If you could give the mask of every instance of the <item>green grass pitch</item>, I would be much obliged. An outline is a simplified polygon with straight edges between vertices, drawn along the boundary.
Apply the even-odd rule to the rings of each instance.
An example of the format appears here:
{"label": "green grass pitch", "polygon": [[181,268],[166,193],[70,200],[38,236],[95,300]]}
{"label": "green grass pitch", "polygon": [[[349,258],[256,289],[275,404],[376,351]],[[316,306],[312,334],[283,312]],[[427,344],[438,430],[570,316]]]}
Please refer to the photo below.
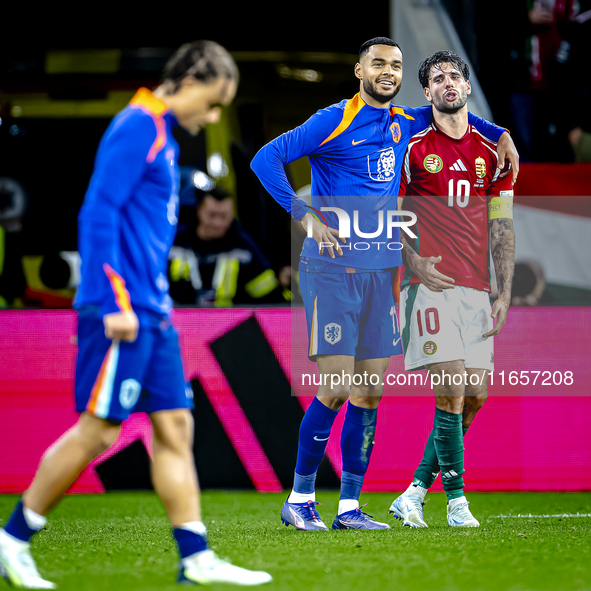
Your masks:
{"label": "green grass pitch", "polygon": [[[435,590],[562,590],[591,589],[591,518],[579,514],[591,514],[591,493],[550,494],[540,493],[468,494],[474,515],[481,521],[480,529],[454,529],[446,526],[444,494],[431,494],[424,513],[430,529],[416,530],[404,528],[386,512],[395,494],[364,494],[361,501],[370,503],[365,510],[393,526],[391,530],[372,533],[352,531],[298,532],[281,524],[278,514],[286,495],[208,491],[203,494],[204,517],[212,548],[238,565],[270,571],[275,581],[261,588],[272,590],[322,591]],[[61,590],[175,590],[177,556],[163,508],[154,494],[145,492],[67,497],[51,516],[46,530],[35,537],[31,547],[42,575],[58,583]],[[336,491],[319,491],[320,514],[330,527],[339,497]],[[18,497],[8,495],[0,496],[0,517],[6,519]],[[528,513],[533,517],[498,517]]]}

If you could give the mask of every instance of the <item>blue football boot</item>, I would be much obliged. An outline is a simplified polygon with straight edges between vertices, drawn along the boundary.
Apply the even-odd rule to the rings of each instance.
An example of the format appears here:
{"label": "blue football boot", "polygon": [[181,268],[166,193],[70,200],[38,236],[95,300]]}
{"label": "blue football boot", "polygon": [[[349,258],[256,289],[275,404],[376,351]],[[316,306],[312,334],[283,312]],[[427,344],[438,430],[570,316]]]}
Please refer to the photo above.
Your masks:
{"label": "blue football boot", "polygon": [[390,529],[389,524],[378,522],[372,518],[374,517],[362,511],[360,507],[356,509],[342,513],[336,516],[331,529],[354,529],[379,530]]}
{"label": "blue football boot", "polygon": [[314,506],[321,504],[311,500],[304,503],[291,503],[286,500],[281,511],[281,520],[286,526],[293,525],[297,530],[306,531],[328,531],[328,527],[324,524]]}

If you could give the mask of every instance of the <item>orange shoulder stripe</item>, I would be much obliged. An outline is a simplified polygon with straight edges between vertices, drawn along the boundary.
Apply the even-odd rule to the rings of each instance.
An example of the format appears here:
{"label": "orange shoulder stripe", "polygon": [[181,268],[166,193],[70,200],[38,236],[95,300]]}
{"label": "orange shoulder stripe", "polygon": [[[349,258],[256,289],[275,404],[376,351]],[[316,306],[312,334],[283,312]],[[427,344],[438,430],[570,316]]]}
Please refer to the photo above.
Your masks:
{"label": "orange shoulder stripe", "polygon": [[365,104],[365,103],[358,92],[353,98],[348,101],[345,106],[342,119],[339,125],[320,145],[321,146],[330,141],[345,131],[351,124],[353,120]]}
{"label": "orange shoulder stripe", "polygon": [[167,138],[166,131],[166,126],[162,117],[168,110],[167,104],[155,97],[149,89],[145,88],[140,88],[131,100],[130,105],[141,109],[147,114],[151,116],[156,126],[157,136],[150,149],[146,161],[149,163],[153,162],[159,151],[163,148],[166,143]]}
{"label": "orange shoulder stripe", "polygon": [[120,310],[123,312],[132,310],[129,293],[125,286],[125,280],[105,262],[103,265],[103,269],[107,276],[111,285],[111,287],[114,293],[116,302]]}
{"label": "orange shoulder stripe", "polygon": [[161,100],[155,97],[151,91],[142,87],[136,93],[132,98],[130,102],[131,105],[135,105],[143,107],[155,115],[160,117],[166,113],[168,109],[167,105]]}
{"label": "orange shoulder stripe", "polygon": [[415,120],[415,118],[405,113],[403,109],[401,107],[393,106],[390,108],[390,112],[392,116],[397,115],[401,115],[405,117],[406,119],[411,120]]}
{"label": "orange shoulder stripe", "polygon": [[166,130],[166,126],[164,120],[160,117],[154,117],[154,121],[156,126],[157,133],[157,137],[152,145],[148,154],[146,160],[149,163],[153,162],[157,155],[159,151],[163,148],[166,143],[167,137]]}

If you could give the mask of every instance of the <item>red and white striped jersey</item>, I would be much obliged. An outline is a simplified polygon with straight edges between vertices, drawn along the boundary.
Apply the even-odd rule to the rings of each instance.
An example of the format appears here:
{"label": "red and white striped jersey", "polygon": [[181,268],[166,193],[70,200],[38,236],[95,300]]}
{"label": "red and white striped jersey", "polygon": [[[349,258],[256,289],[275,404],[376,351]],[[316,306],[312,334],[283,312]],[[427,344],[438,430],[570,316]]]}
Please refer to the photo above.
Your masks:
{"label": "red and white striped jersey", "polygon": [[[456,284],[490,292],[488,221],[488,202],[493,196],[513,196],[510,175],[500,179],[497,167],[498,159],[496,144],[483,137],[473,126],[469,126],[465,135],[459,139],[450,138],[433,124],[410,139],[402,170],[399,195],[404,198],[402,210],[415,212],[418,224],[412,229],[418,238],[412,239],[406,236],[409,245],[422,257],[441,255],[442,261],[435,267],[439,272],[454,279]],[[409,268],[405,268],[402,286],[420,281]]]}

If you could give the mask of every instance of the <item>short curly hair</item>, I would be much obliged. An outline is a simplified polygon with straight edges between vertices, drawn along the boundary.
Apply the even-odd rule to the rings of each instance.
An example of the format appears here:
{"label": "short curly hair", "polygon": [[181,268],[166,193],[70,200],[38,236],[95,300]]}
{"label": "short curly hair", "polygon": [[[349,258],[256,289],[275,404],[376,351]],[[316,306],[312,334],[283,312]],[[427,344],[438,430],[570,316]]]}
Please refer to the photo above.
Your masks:
{"label": "short curly hair", "polygon": [[470,70],[468,64],[460,57],[452,51],[438,51],[424,60],[419,67],[418,77],[421,84],[422,88],[428,88],[429,82],[432,67],[439,70],[442,63],[451,63],[459,70],[465,80],[468,81],[470,77]]}
{"label": "short curly hair", "polygon": [[377,45],[385,45],[395,47],[402,51],[399,45],[391,39],[386,37],[375,37],[363,43],[359,51],[359,61],[369,52],[370,47]]}
{"label": "short curly hair", "polygon": [[238,82],[238,69],[230,53],[215,41],[201,40],[182,45],[170,58],[164,68],[162,78],[164,82],[172,81],[177,89],[184,77],[192,76],[200,82],[211,83],[221,77]]}

